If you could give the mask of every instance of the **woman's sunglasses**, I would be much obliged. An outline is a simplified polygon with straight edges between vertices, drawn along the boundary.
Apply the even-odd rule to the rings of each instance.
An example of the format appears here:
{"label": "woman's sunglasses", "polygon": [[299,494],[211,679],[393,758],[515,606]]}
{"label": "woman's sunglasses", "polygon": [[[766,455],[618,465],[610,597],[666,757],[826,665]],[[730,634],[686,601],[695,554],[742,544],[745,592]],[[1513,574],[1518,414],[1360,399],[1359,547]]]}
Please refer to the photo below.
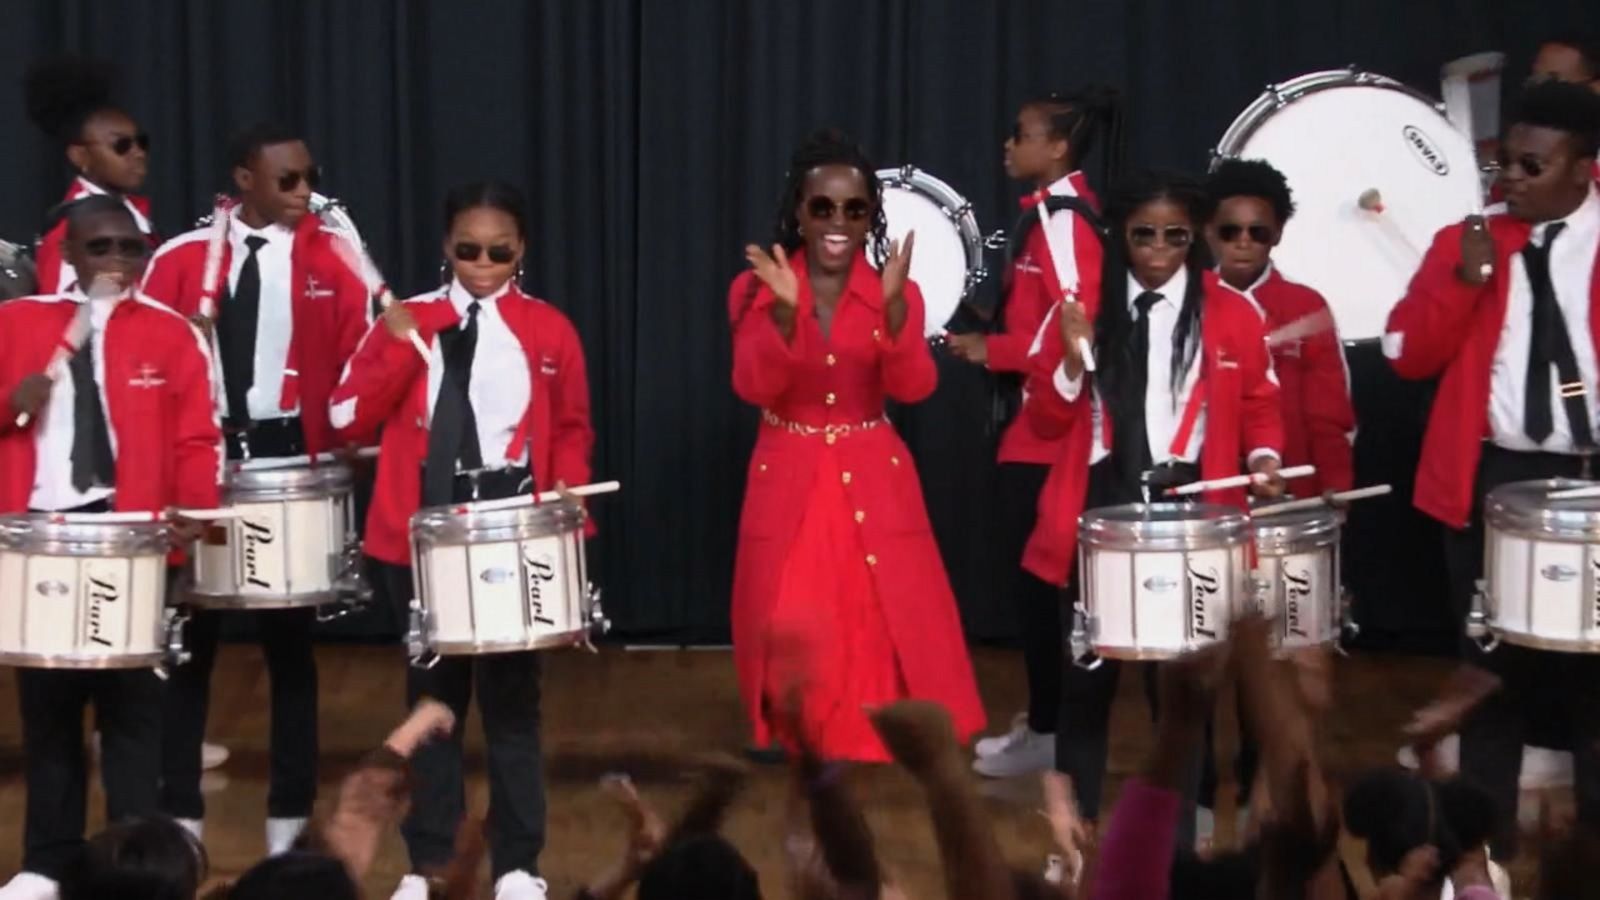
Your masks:
{"label": "woman's sunglasses", "polygon": [[[473,242],[457,242],[453,248],[453,254],[456,259],[463,262],[477,262],[485,252],[485,248],[480,244]],[[495,264],[502,265],[511,263],[516,257],[516,250],[510,245],[497,244],[486,248],[489,261]]]}
{"label": "woman's sunglasses", "polygon": [[[807,201],[806,210],[812,219],[825,220],[832,219],[840,207],[833,199],[825,196],[814,196]],[[851,221],[860,221],[865,219],[872,213],[872,205],[867,199],[853,198],[844,202],[842,206],[844,217]]]}
{"label": "woman's sunglasses", "polygon": [[1271,243],[1274,237],[1273,230],[1266,225],[1253,225],[1245,226],[1233,223],[1217,226],[1217,235],[1223,242],[1230,243],[1237,241],[1242,234],[1247,235],[1251,242],[1264,245]]}
{"label": "woman's sunglasses", "polygon": [[304,181],[309,188],[313,190],[317,189],[321,180],[321,172],[320,167],[314,165],[303,171],[287,171],[277,177],[277,186],[280,191],[286,193],[293,191]]}
{"label": "woman's sunglasses", "polygon": [[148,152],[150,145],[150,138],[148,134],[141,131],[134,135],[122,135],[109,142],[99,142],[110,148],[116,156],[127,156],[137,146],[140,150]]}
{"label": "woman's sunglasses", "polygon": [[151,251],[148,242],[143,238],[118,238],[102,237],[88,240],[84,245],[85,252],[92,258],[102,258],[115,254],[123,258],[136,260],[145,258]]}
{"label": "woman's sunglasses", "polygon": [[1176,248],[1185,248],[1192,242],[1193,234],[1189,227],[1171,225],[1161,229],[1148,225],[1136,225],[1129,230],[1131,241],[1135,246],[1145,247],[1156,246],[1160,237],[1166,246]]}

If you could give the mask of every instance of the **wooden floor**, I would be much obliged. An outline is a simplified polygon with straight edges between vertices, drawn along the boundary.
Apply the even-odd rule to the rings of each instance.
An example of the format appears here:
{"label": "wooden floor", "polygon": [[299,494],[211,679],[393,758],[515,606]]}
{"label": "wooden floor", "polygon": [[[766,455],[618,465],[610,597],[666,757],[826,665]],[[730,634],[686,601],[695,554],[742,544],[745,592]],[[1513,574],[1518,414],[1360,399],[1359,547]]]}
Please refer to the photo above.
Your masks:
{"label": "wooden floor", "polygon": [[[741,749],[745,735],[729,653],[718,650],[627,651],[615,647],[600,653],[554,652],[546,657],[544,727],[549,793],[549,842],[541,863],[556,897],[569,896],[581,880],[603,869],[621,848],[620,819],[598,793],[596,779],[610,771],[630,771],[645,793],[669,814],[683,798],[682,760],[695,752]],[[235,876],[263,854],[268,687],[259,653],[252,646],[226,646],[217,666],[209,736],[232,750],[230,762],[207,777],[207,841],[215,875]],[[359,755],[378,744],[403,714],[402,655],[398,648],[341,645],[320,647],[323,797]],[[1344,771],[1391,762],[1400,723],[1436,687],[1446,668],[1437,660],[1368,656],[1341,660],[1338,676],[1341,715],[1330,727],[1327,756],[1334,769]],[[931,832],[913,784],[892,768],[855,773],[884,861],[915,897],[941,897]],[[767,897],[783,897],[780,850],[785,808],[785,772],[779,767],[758,770],[727,831],[762,873]],[[0,823],[0,873],[10,874],[19,863],[24,792],[11,671],[0,670]],[[1048,840],[1033,781],[986,784],[1002,843],[1013,860],[1032,866],[1042,862]],[[1117,779],[1137,769],[1151,732],[1137,678],[1125,677],[1114,718],[1111,767]],[[1010,651],[979,650],[975,660],[993,726],[1004,726],[1024,701],[1020,657]],[[399,836],[390,837],[368,885],[371,897],[387,896],[406,866]],[[470,801],[480,814],[487,800],[477,723],[472,724]],[[91,821],[99,823],[101,800],[97,787],[91,798]]]}

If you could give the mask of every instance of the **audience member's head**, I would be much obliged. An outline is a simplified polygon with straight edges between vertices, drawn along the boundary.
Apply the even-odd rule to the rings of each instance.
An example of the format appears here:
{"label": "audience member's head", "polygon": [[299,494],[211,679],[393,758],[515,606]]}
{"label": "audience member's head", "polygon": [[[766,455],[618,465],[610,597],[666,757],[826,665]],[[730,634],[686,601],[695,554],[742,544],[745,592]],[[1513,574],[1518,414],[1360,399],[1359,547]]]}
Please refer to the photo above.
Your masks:
{"label": "audience member's head", "polygon": [[1486,844],[1496,826],[1492,799],[1479,787],[1459,777],[1434,782],[1399,770],[1381,770],[1364,776],[1349,787],[1345,795],[1345,821],[1348,831],[1368,842],[1368,863],[1376,875],[1396,873],[1407,853],[1429,845],[1437,850],[1439,878],[1451,871],[1465,850]]}
{"label": "audience member's head", "polygon": [[70,867],[60,880],[60,898],[67,900],[192,900],[207,872],[207,859],[202,846],[190,833],[170,818],[155,817],[126,820],[112,825],[88,841],[77,864]]}
{"label": "audience member's head", "polygon": [[361,893],[342,861],[326,854],[304,851],[292,851],[264,859],[248,870],[235,882],[225,895],[228,900],[282,900],[286,897],[323,900],[359,900]]}
{"label": "audience member's head", "polygon": [[640,877],[637,894],[638,900],[759,900],[761,895],[757,873],[747,860],[724,838],[713,832],[685,836],[667,847],[649,864]]}

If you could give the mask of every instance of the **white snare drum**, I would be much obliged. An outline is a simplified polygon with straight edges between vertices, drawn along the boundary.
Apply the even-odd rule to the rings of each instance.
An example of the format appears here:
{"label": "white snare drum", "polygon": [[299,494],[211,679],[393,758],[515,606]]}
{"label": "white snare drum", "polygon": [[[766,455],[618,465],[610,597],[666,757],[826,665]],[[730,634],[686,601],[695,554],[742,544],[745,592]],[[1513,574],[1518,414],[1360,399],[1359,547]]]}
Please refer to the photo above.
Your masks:
{"label": "white snare drum", "polygon": [[508,507],[504,501],[434,507],[419,511],[410,521],[415,596],[409,641],[414,661],[427,654],[468,655],[586,645],[595,626],[604,627],[597,594],[588,584],[583,529],[587,518],[583,508],[566,500],[536,504],[530,502]]}
{"label": "white snare drum", "polygon": [[1074,656],[1082,658],[1091,650],[1100,657],[1131,660],[1168,660],[1201,646],[1226,639],[1231,621],[1250,599],[1246,551],[1250,538],[1250,520],[1233,508],[1203,504],[1153,503],[1108,507],[1084,512],[1079,521],[1081,605],[1071,639]]}
{"label": "white snare drum", "polygon": [[[901,241],[910,230],[917,234],[909,273],[922,292],[926,309],[925,336],[940,336],[961,303],[987,275],[983,257],[985,243],[970,203],[945,182],[914,166],[907,165],[897,169],[881,169],[876,174],[882,185],[882,203],[890,241]],[[874,257],[871,262],[880,268],[884,260]]]}
{"label": "white snare drum", "polygon": [[1512,644],[1541,649],[1574,652],[1600,652],[1600,498],[1552,501],[1546,498],[1550,491],[1584,486],[1584,482],[1556,479],[1519,482],[1493,489],[1485,502],[1486,541],[1484,607],[1478,611],[1490,631]]}
{"label": "white snare drum", "polygon": [[70,515],[31,514],[0,517],[0,664],[37,668],[100,669],[158,667],[168,651],[165,597],[169,540],[165,522],[122,523],[117,515],[74,514]]}
{"label": "white snare drum", "polygon": [[[1214,152],[1217,157],[1263,158],[1286,175],[1297,209],[1272,257],[1287,275],[1320,291],[1328,299],[1343,339],[1380,338],[1390,309],[1403,293],[1435,231],[1472,213],[1482,199],[1473,142],[1450,123],[1433,100],[1390,78],[1351,69],[1313,73],[1270,87],[1232,123]],[[1362,193],[1377,189],[1384,211],[1371,213],[1358,205]]]}
{"label": "white snare drum", "polygon": [[1341,522],[1338,512],[1326,508],[1285,513],[1253,519],[1252,525],[1257,548],[1256,577],[1264,614],[1281,622],[1278,645],[1286,649],[1319,646],[1337,642],[1348,622],[1340,578],[1339,550]]}
{"label": "white snare drum", "polygon": [[238,517],[216,524],[195,547],[195,583],[189,599],[203,607],[242,609],[271,609],[316,606],[337,601],[349,578],[350,552],[355,532],[351,498],[352,472],[343,463],[323,463],[313,467],[304,457],[285,459],[266,459],[227,464],[224,479],[224,503],[235,511]]}

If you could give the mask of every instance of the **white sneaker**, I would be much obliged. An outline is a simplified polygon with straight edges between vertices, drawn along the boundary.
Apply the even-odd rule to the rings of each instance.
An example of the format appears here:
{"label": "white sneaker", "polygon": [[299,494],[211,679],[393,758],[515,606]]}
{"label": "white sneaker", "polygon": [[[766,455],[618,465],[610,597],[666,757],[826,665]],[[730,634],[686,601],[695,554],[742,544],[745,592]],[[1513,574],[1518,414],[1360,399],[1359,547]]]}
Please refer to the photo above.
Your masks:
{"label": "white sneaker", "polygon": [[57,882],[38,874],[24,871],[19,873],[0,889],[0,900],[58,900],[59,896]]}
{"label": "white sneaker", "polygon": [[[1518,787],[1524,791],[1571,786],[1574,782],[1572,755],[1566,752],[1531,746],[1524,746]],[[1441,739],[1438,749],[1441,764],[1449,771],[1459,771],[1459,736],[1453,734]],[[1402,767],[1414,770],[1418,767],[1418,760],[1412,747],[1408,745],[1400,748],[1396,757]]]}
{"label": "white sneaker", "polygon": [[225,747],[207,742],[202,744],[202,770],[208,770],[216,768],[224,764],[230,756],[229,750]]}
{"label": "white sneaker", "polygon": [[308,823],[306,818],[269,818],[266,822],[266,832],[268,855],[272,856],[287,852]]}
{"label": "white sneaker", "polygon": [[976,757],[981,758],[992,756],[1002,752],[1012,743],[1028,732],[1027,713],[1020,713],[1013,717],[1010,730],[1003,734],[980,739],[974,745],[974,750]]}
{"label": "white sneaker", "polygon": [[989,756],[979,758],[974,761],[973,770],[984,777],[995,778],[1009,778],[1045,771],[1053,766],[1055,759],[1055,735],[1032,732],[1024,723],[1022,731],[999,752]]}
{"label": "white sneaker", "polygon": [[426,879],[419,875],[409,874],[402,878],[395,891],[391,896],[391,900],[428,900],[429,896],[428,883]]}
{"label": "white sneaker", "polygon": [[494,896],[496,900],[547,900],[547,883],[542,878],[537,878],[522,870],[515,870],[505,874],[496,882]]}

